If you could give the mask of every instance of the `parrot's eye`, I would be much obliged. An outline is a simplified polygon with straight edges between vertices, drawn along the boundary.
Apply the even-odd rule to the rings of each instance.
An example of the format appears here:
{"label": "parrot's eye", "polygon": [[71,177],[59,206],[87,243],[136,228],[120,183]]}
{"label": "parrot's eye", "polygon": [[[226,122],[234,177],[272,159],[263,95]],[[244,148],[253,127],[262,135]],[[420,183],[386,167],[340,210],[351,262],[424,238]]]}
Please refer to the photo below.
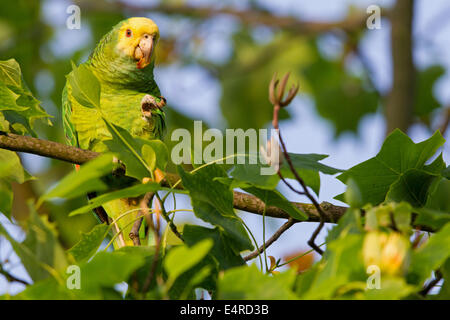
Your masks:
{"label": "parrot's eye", "polygon": [[131,37],[132,35],[132,31],[129,29],[126,30],[126,35],[127,37]]}

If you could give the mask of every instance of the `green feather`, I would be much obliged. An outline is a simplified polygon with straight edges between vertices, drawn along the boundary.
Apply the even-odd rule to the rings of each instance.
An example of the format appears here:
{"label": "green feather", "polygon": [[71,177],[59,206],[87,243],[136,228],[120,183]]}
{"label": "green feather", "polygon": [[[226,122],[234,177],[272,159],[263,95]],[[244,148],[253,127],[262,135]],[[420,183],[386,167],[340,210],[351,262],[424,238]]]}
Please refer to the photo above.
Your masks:
{"label": "green feather", "polygon": [[[133,58],[119,54],[116,49],[118,32],[126,19],[117,25],[101,39],[94,51],[84,65],[88,67],[99,80],[101,87],[100,103],[101,113],[105,115],[109,121],[125,129],[133,136],[145,139],[162,139],[165,132],[165,116],[164,111],[158,108],[152,111],[152,116],[149,120],[143,119],[141,111],[141,99],[148,94],[154,96],[156,100],[160,101],[160,92],[153,75],[154,62],[142,69],[136,68],[136,62]],[[67,143],[74,146],[99,152],[108,151],[103,141],[111,139],[111,135],[101,117],[99,110],[81,105],[72,97],[72,88],[67,80],[62,96],[63,125]],[[136,205],[131,205],[127,199],[122,199],[109,202],[103,206],[105,210],[113,220],[126,211],[136,209]],[[132,226],[125,227],[126,223],[131,221],[137,212],[137,211],[118,222],[118,227],[124,228],[123,233],[127,245],[131,244],[128,233]]]}

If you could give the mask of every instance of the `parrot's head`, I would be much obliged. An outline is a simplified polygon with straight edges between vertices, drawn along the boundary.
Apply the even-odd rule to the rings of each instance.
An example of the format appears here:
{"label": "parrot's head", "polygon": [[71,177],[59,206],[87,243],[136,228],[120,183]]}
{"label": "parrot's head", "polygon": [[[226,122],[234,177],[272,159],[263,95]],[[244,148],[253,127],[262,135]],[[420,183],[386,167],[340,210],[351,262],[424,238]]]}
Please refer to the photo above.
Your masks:
{"label": "parrot's head", "polygon": [[89,58],[89,62],[97,77],[103,81],[117,86],[138,88],[140,85],[149,86],[153,77],[153,70],[156,45],[159,39],[159,31],[157,26],[152,20],[142,17],[133,17],[120,22],[111,29],[100,41]]}
{"label": "parrot's head", "polygon": [[159,38],[159,31],[157,25],[150,19],[142,17],[134,17],[126,20],[117,25],[114,32],[117,33],[117,37],[114,42],[116,51],[119,55],[128,57],[135,62],[136,68],[143,69],[149,65],[150,63],[154,61],[154,55],[155,47]]}

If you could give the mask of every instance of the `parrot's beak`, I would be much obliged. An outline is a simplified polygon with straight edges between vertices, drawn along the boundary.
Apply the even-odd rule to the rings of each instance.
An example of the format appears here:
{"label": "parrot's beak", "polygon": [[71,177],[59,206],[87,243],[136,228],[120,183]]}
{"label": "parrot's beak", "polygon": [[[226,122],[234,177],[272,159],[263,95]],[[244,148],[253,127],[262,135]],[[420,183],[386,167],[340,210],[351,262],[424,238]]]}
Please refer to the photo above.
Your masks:
{"label": "parrot's beak", "polygon": [[144,35],[143,35],[138,45],[135,49],[134,56],[136,60],[138,60],[137,64],[136,64],[138,69],[142,69],[149,65],[152,57],[154,43],[153,42],[153,37],[147,34],[146,34]]}

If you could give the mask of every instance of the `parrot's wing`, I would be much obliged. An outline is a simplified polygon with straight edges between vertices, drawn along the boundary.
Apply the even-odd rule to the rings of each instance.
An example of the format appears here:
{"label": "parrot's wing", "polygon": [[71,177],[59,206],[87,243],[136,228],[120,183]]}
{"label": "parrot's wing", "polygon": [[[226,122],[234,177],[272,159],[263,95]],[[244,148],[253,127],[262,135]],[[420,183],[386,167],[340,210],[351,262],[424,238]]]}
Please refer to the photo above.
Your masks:
{"label": "parrot's wing", "polygon": [[63,126],[66,139],[68,144],[74,146],[79,147],[78,137],[73,122],[71,121],[72,107],[68,94],[67,82],[62,93],[62,104],[63,122]]}

